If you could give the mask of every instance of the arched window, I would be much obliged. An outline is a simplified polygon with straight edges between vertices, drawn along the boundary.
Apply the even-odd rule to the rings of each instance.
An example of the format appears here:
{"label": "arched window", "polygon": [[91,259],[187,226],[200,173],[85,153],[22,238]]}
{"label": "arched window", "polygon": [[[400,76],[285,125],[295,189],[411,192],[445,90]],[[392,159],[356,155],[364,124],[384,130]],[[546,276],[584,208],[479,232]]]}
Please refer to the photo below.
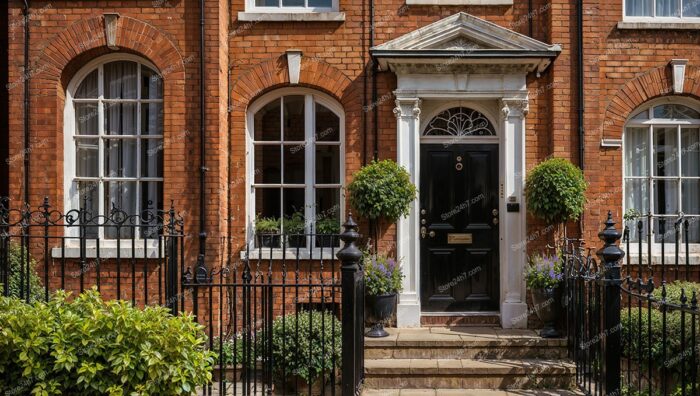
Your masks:
{"label": "arched window", "polygon": [[[66,209],[86,208],[91,217],[108,214],[112,208],[118,208],[128,215],[153,213],[162,207],[163,169],[163,93],[162,78],[153,66],[134,56],[121,55],[100,58],[90,63],[77,74],[69,86],[66,97],[65,126],[65,165]],[[87,227],[91,237],[112,238],[132,238],[131,228],[125,227],[118,236],[116,227]]]}
{"label": "arched window", "polygon": [[495,128],[486,116],[477,110],[465,107],[452,107],[441,112],[430,120],[423,133],[424,136],[440,136],[457,137],[480,136],[496,136]]}
{"label": "arched window", "polygon": [[[249,156],[249,178],[251,182],[250,218],[256,225],[263,218],[280,222],[280,233],[299,233],[299,220],[303,221],[303,231],[318,233],[334,233],[339,230],[343,201],[341,197],[344,174],[343,146],[344,136],[344,124],[342,107],[329,97],[311,90],[282,89],[261,97],[249,109],[248,124],[252,155]],[[329,245],[318,238],[295,238],[285,241],[278,238],[265,243],[265,247],[301,247],[310,248]]]}
{"label": "arched window", "polygon": [[[653,221],[652,225],[653,241],[671,243],[675,240],[674,222],[681,213],[690,221],[688,243],[700,243],[700,169],[700,112],[689,102],[666,102],[653,102],[636,111],[626,124],[624,135],[624,210],[635,209],[643,215],[651,212]],[[649,227],[644,217],[644,235]],[[636,230],[632,230],[634,239],[638,239]]]}

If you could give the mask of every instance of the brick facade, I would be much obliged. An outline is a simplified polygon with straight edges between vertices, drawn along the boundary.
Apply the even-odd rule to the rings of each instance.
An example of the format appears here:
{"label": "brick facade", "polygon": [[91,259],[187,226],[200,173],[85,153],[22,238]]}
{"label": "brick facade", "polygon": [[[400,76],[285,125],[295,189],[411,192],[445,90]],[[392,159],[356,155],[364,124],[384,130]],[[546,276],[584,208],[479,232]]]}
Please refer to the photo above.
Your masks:
{"label": "brick facade", "polygon": [[[224,256],[237,257],[246,239],[246,109],[258,96],[289,84],[285,50],[296,49],[303,51],[299,85],[326,93],[342,104],[345,114],[345,177],[346,183],[374,151],[373,111],[378,112],[378,158],[396,158],[396,123],[392,93],[396,86],[395,74],[383,70],[377,74],[378,103],[370,104],[371,73],[369,67],[369,3],[358,0],[340,0],[340,10],[346,14],[344,22],[294,22],[238,21],[238,13],[245,10],[244,0],[205,0],[206,186],[206,214],[199,213],[199,26],[199,3],[192,0],[32,1],[29,22],[31,37],[29,70],[23,71],[23,36],[22,1],[9,0],[9,171],[8,190],[13,199],[22,199],[23,161],[23,78],[30,79],[30,200],[34,206],[47,194],[55,202],[63,202],[63,113],[66,87],[76,72],[89,60],[112,51],[106,47],[103,13],[119,13],[116,35],[119,51],[139,55],[154,64],[163,76],[165,112],[164,203],[172,200],[185,217],[188,257],[192,259],[197,249],[199,215],[207,218],[207,259],[219,264]],[[671,94],[670,59],[689,58],[683,95],[700,99],[700,32],[691,30],[620,30],[616,24],[622,20],[622,0],[584,2],[585,150],[585,175],[590,184],[587,211],[582,223],[583,235],[595,246],[605,211],[612,210],[617,220],[622,217],[622,151],[618,148],[601,149],[601,138],[621,138],[622,126],[632,110],[650,99]],[[375,1],[375,46],[462,10],[547,43],[562,44],[562,53],[541,76],[529,75],[530,106],[526,121],[526,156],[528,169],[550,155],[578,161],[575,2],[564,0],[534,0],[530,11],[526,0],[514,0],[513,6],[408,6],[401,0]],[[529,251],[544,246],[552,236],[538,221],[528,219]],[[381,250],[392,250],[396,233],[393,226],[382,226]]]}

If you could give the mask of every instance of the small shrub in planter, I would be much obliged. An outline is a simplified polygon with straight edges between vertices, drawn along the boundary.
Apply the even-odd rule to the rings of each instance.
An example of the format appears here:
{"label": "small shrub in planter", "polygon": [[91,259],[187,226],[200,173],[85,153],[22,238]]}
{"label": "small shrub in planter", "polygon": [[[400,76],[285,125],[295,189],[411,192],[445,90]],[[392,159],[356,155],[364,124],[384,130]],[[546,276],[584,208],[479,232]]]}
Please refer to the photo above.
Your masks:
{"label": "small shrub in planter", "polygon": [[[20,290],[26,289],[27,276],[29,276],[29,300],[33,302],[45,299],[45,292],[38,275],[36,272],[37,261],[29,254],[29,273],[27,274],[27,262],[22,263],[23,257],[23,253],[21,245],[11,243],[8,249],[8,261],[10,276],[8,285],[9,291],[9,296],[20,298],[21,295]],[[4,285],[0,282],[0,295],[4,289]],[[25,259],[26,261],[26,251],[24,251]],[[21,271],[24,271],[23,280],[22,275]],[[26,299],[24,295],[22,299]]]}
{"label": "small shrub in planter", "polygon": [[529,265],[526,270],[525,277],[527,286],[531,293],[534,305],[533,309],[545,326],[540,335],[546,338],[558,337],[559,334],[555,327],[560,312],[559,308],[561,305],[561,290],[560,286],[563,279],[563,268],[562,261],[558,255],[550,255],[534,254],[529,259]]}
{"label": "small shrub in planter", "polygon": [[283,228],[288,242],[288,246],[293,248],[306,246],[305,225],[305,220],[303,214],[300,212],[296,212],[283,220]]}
{"label": "small shrub in planter", "polygon": [[258,240],[258,247],[280,247],[280,219],[274,218],[256,217],[255,224],[255,229]]}
{"label": "small shrub in planter", "polygon": [[365,301],[367,306],[368,320],[373,323],[372,329],[365,335],[372,337],[385,337],[389,335],[383,328],[384,323],[388,321],[393,315],[396,302],[397,293],[401,293],[402,287],[403,273],[399,264],[396,260],[385,255],[372,255],[365,253],[364,266],[365,287],[366,295]]}
{"label": "small shrub in planter", "polygon": [[328,217],[320,219],[316,222],[316,247],[327,247],[338,246],[338,236],[337,236],[340,232],[340,226],[339,221],[335,218]]}
{"label": "small shrub in planter", "polygon": [[363,217],[374,220],[382,217],[392,222],[408,215],[411,202],[417,197],[417,190],[405,168],[390,160],[375,161],[361,168],[354,176],[352,182],[347,186],[350,194],[350,202],[353,208]]}
{"label": "small shrub in planter", "polygon": [[[214,370],[213,380],[217,383],[223,375],[229,381],[238,381],[242,375],[244,365],[251,368],[255,368],[255,363],[260,355],[260,351],[256,349],[255,335],[251,335],[248,340],[244,335],[239,333],[232,337],[220,339],[218,336],[213,339],[212,350],[219,355],[217,362],[218,366]],[[250,339],[250,347],[246,347]]]}
{"label": "small shrub in planter", "polygon": [[[330,312],[310,311],[302,311],[276,318],[272,326],[272,347],[273,369],[278,380],[284,379],[283,387],[290,389],[294,392],[298,383],[300,392],[308,388],[309,384],[316,388],[323,387],[341,364],[342,339],[342,329],[340,321]],[[259,341],[260,347],[264,348],[267,337],[263,336]]]}
{"label": "small shrub in planter", "polygon": [[188,315],[173,317],[166,308],[158,307],[135,308],[123,301],[104,302],[95,290],[84,292],[69,303],[67,292],[57,292],[48,303],[42,302],[27,304],[15,298],[0,298],[0,391],[14,390],[18,394],[52,395],[57,394],[89,396],[96,395],[189,395],[195,392],[196,388],[211,382],[211,372],[216,355],[205,348],[206,338],[202,328]]}

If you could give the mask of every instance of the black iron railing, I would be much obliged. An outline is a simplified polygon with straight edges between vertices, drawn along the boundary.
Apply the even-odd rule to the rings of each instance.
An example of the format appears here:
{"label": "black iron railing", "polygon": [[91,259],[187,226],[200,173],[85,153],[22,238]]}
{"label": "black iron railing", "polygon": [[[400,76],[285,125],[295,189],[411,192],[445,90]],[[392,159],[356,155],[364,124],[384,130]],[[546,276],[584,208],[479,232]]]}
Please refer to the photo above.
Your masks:
{"label": "black iron railing", "polygon": [[[700,313],[697,294],[700,290],[698,284],[684,281],[690,279],[689,252],[683,265],[679,263],[679,248],[674,254],[674,262],[666,263],[664,247],[660,256],[652,256],[652,251],[641,248],[644,241],[652,242],[644,234],[644,227],[637,223],[638,236],[635,242],[630,241],[628,228],[622,234],[614,227],[615,223],[609,214],[605,229],[599,235],[604,244],[597,252],[598,260],[585,253],[580,241],[565,240],[561,248],[565,258],[567,309],[566,317],[570,355],[576,364],[578,385],[589,395],[615,395],[644,396],[669,395],[680,396],[700,394],[698,383],[698,332],[700,325]],[[638,253],[638,257],[627,256],[626,266],[622,267],[624,252],[615,244],[624,235],[623,246]],[[673,234],[678,242],[685,221],[675,221]],[[666,280],[670,268],[673,273],[672,279]],[[679,272],[685,272],[685,276],[679,276]]]}

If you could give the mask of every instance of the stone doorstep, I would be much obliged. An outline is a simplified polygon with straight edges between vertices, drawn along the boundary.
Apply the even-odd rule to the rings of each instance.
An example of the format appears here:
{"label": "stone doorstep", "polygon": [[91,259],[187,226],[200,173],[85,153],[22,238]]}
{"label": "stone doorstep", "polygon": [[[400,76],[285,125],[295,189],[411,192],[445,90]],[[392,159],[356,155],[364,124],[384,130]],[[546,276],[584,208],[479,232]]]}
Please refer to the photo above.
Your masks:
{"label": "stone doorstep", "polygon": [[365,338],[365,347],[440,347],[466,347],[466,348],[495,346],[500,347],[522,346],[543,347],[566,347],[566,339],[544,339],[538,336],[534,330],[518,330],[489,327],[430,327],[428,328],[415,328],[387,329],[390,335],[383,338]]}
{"label": "stone doorstep", "polygon": [[567,349],[564,347],[545,346],[510,346],[506,347],[498,346],[491,346],[477,347],[468,345],[459,347],[449,346],[411,347],[404,346],[382,347],[369,347],[365,348],[364,354],[365,359],[482,359],[524,359],[528,358],[533,359],[563,359],[567,358]]}
{"label": "stone doorstep", "polygon": [[517,360],[501,359],[486,359],[482,360],[468,359],[367,359],[365,363],[365,373],[368,377],[377,375],[412,376],[423,376],[430,375],[447,376],[458,375],[463,377],[484,375],[493,376],[529,375],[545,376],[570,375],[575,374],[575,364],[560,360],[528,359]]}
{"label": "stone doorstep", "polygon": [[368,389],[362,391],[362,396],[576,396],[583,395],[583,393],[575,391],[552,389],[554,390],[515,390],[511,391],[484,389]]}

